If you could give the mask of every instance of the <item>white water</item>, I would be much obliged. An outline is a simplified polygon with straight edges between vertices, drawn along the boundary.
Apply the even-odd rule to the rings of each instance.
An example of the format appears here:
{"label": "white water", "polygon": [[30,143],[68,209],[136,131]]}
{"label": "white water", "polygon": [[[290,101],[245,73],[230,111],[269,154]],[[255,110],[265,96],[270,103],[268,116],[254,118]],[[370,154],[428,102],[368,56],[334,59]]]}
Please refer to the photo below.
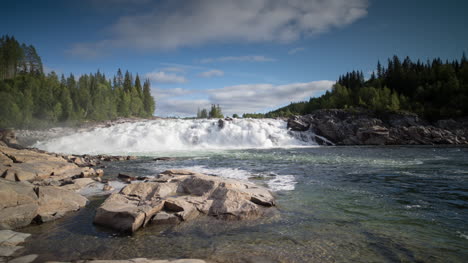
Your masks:
{"label": "white water", "polygon": [[205,150],[260,148],[295,147],[316,145],[315,142],[304,142],[304,134],[288,131],[286,121],[269,119],[235,119],[231,121],[225,121],[225,128],[218,127],[218,120],[185,120],[171,119],[169,120],[158,120],[118,124],[110,127],[96,128],[90,131],[82,132],[36,143],[35,147],[52,152],[82,154],[96,154],[100,153],[113,154],[146,154],[176,151]]}

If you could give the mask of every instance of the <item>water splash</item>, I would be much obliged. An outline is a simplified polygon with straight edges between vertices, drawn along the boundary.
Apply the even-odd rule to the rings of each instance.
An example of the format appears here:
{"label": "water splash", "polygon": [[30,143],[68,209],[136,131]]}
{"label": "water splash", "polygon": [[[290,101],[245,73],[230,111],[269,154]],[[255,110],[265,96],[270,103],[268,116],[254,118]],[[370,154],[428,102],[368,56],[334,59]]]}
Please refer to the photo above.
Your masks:
{"label": "water splash", "polygon": [[288,131],[285,121],[270,119],[235,119],[231,121],[224,121],[224,127],[220,127],[217,120],[187,120],[172,119],[168,120],[157,120],[118,124],[110,127],[96,128],[92,130],[73,134],[36,143],[34,147],[53,152],[83,154],[96,154],[100,153],[113,154],[143,154],[162,152],[200,150],[263,148],[294,147],[316,145],[315,141],[304,141],[304,136],[296,132]]}

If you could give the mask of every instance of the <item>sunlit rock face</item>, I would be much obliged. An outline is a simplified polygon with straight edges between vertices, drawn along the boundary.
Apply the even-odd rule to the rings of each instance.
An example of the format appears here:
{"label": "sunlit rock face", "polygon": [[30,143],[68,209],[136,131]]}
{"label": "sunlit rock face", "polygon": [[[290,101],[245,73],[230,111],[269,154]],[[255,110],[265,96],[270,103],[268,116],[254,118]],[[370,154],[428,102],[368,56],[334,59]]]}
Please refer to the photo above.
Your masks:
{"label": "sunlit rock face", "polygon": [[119,193],[112,194],[97,210],[94,223],[125,232],[133,232],[151,222],[156,223],[177,223],[190,220],[202,215],[228,220],[244,220],[255,219],[265,214],[265,210],[271,209],[275,204],[275,200],[272,194],[266,189],[250,183],[201,174],[183,170],[168,170],[159,175],[153,182],[146,182],[131,184],[122,189]]}

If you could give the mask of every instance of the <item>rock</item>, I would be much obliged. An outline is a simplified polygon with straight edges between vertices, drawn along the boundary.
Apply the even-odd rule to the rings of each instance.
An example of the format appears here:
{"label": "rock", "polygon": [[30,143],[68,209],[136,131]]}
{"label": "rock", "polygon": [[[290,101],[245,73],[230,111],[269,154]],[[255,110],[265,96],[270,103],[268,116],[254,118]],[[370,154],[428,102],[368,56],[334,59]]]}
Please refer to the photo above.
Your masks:
{"label": "rock", "polygon": [[201,174],[185,170],[169,170],[160,174],[157,182],[144,182],[131,184],[125,187],[118,193],[112,194],[98,209],[94,221],[95,223],[123,231],[133,232],[150,222],[157,223],[176,223],[191,220],[201,215],[207,215],[222,219],[239,220],[254,219],[264,214],[265,210],[275,205],[274,197],[268,190],[250,183]]}
{"label": "rock", "polygon": [[[136,259],[120,260],[83,260],[73,261],[76,263],[206,263],[206,261],[198,259],[187,259],[167,260],[159,260],[143,258],[134,258]],[[55,262],[49,261],[45,263],[68,263],[66,262]]]}
{"label": "rock", "polygon": [[213,194],[212,198],[214,199],[213,203],[209,211],[209,215],[222,219],[251,219],[255,218],[259,216],[259,209],[257,205],[250,201],[246,199],[246,194],[242,192],[237,190],[224,188],[221,188],[216,190]]}
{"label": "rock", "polygon": [[12,256],[15,252],[24,247],[18,246],[0,246],[0,257],[8,257]]}
{"label": "rock", "polygon": [[0,179],[0,229],[13,229],[29,225],[36,216],[38,208],[38,198],[32,185],[21,183],[12,182],[4,179]]}
{"label": "rock", "polygon": [[225,121],[223,119],[219,119],[218,121],[218,125],[219,129],[223,129],[225,126]]}
{"label": "rock", "polygon": [[180,223],[180,220],[178,216],[177,216],[173,213],[168,213],[164,211],[160,211],[162,212],[158,212],[154,217],[151,222],[157,224],[176,224]]}
{"label": "rock", "polygon": [[18,144],[15,133],[12,129],[0,129],[0,140],[8,145],[13,144]]}
{"label": "rock", "polygon": [[114,187],[113,187],[109,185],[104,185],[102,190],[108,192],[108,191],[112,191],[115,190]]}
{"label": "rock", "polygon": [[368,128],[362,127],[364,128],[359,128],[357,132],[357,137],[363,144],[370,145],[385,145],[389,138],[389,131],[387,128],[380,126],[375,125]]}
{"label": "rock", "polygon": [[118,179],[123,180],[121,181],[128,182],[134,181],[137,179],[135,178],[137,177],[133,176],[127,174],[119,173],[118,175]]}
{"label": "rock", "polygon": [[63,158],[52,154],[26,149],[16,149],[4,146],[0,146],[0,174],[3,178],[7,178],[9,180],[24,181],[43,180],[51,177],[57,180],[71,177],[78,176],[84,171],[86,172],[90,168],[79,168],[76,164],[70,163]]}
{"label": "rock", "polygon": [[78,188],[79,189],[83,188],[88,185],[95,183],[95,180],[94,180],[90,178],[78,178],[73,180],[74,186],[75,184]]}
{"label": "rock", "polygon": [[19,244],[23,243],[27,238],[31,236],[31,234],[25,233],[16,232],[11,230],[0,230],[0,246],[16,246]]}
{"label": "rock", "polygon": [[104,170],[102,169],[97,169],[95,172],[97,176],[102,177],[104,174]]}
{"label": "rock", "polygon": [[296,131],[306,131],[309,129],[310,125],[296,116],[295,116],[287,120],[287,128]]}
{"label": "rock", "polygon": [[311,114],[302,116],[294,116],[288,119],[288,127],[293,131],[305,131],[310,130],[313,136],[297,136],[306,141],[311,137],[315,137],[315,141],[319,144],[326,145],[334,144],[341,145],[390,145],[421,144],[468,144],[468,118],[457,120],[441,120],[432,125],[428,122],[419,118],[417,115],[409,113],[394,113],[378,114],[375,112],[364,110],[351,111],[345,110],[330,110],[319,110],[315,111]]}
{"label": "rock", "polygon": [[62,217],[66,213],[72,211],[76,211],[83,207],[87,204],[88,201],[89,200],[75,192],[65,190],[57,187],[51,186],[42,186],[44,187],[39,187],[37,191],[39,208],[37,212],[38,216],[37,220],[41,222],[45,222],[53,220]]}
{"label": "rock", "polygon": [[154,215],[162,209],[164,205],[164,201],[158,200],[142,201],[135,198],[131,198],[119,193],[114,193],[98,208],[94,220],[95,224],[107,226],[123,232],[133,232],[145,225],[151,220]]}
{"label": "rock", "polygon": [[35,261],[38,256],[39,255],[34,254],[23,256],[10,260],[9,263],[29,263]]}
{"label": "rock", "polygon": [[172,161],[176,160],[176,158],[170,157],[159,157],[157,158],[152,159],[155,161]]}

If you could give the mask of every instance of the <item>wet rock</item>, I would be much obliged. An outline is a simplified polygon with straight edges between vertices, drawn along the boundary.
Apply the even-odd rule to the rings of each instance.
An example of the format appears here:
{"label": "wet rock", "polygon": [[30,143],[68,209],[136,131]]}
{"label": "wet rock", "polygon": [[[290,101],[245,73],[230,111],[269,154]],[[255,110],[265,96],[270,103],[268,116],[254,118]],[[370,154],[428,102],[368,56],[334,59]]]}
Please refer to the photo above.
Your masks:
{"label": "wet rock", "polygon": [[107,192],[115,190],[114,187],[113,187],[109,185],[104,185],[102,190]]}
{"label": "wet rock", "polygon": [[262,216],[269,207],[275,206],[275,199],[268,190],[251,183],[196,173],[185,170],[169,170],[160,174],[156,180],[161,181],[135,183],[127,186],[118,193],[112,194],[98,209],[94,222],[117,230],[133,232],[150,222],[157,223],[174,223],[191,220],[201,215],[207,215],[222,219],[237,220],[254,219]]}
{"label": "wet rock", "polygon": [[35,261],[38,256],[39,255],[33,254],[29,255],[23,256],[7,261],[10,263],[30,263]]}
{"label": "wet rock", "polygon": [[221,130],[222,129],[225,127],[225,121],[223,119],[219,119],[218,122],[218,126]]}
{"label": "wet rock", "polygon": [[172,161],[176,160],[176,158],[170,157],[159,157],[157,158],[152,159],[155,161]]}
{"label": "wet rock", "polygon": [[129,182],[134,181],[137,179],[136,177],[131,175],[120,173],[119,173],[117,177],[121,180],[125,182]]}
{"label": "wet rock", "polygon": [[301,119],[300,117],[296,116],[295,116],[287,120],[287,128],[296,131],[307,131],[311,125],[306,122],[302,120]]}
{"label": "wet rock", "polygon": [[180,223],[180,218],[173,213],[169,213],[164,211],[161,211],[155,215],[151,222],[155,224],[176,224]]}

